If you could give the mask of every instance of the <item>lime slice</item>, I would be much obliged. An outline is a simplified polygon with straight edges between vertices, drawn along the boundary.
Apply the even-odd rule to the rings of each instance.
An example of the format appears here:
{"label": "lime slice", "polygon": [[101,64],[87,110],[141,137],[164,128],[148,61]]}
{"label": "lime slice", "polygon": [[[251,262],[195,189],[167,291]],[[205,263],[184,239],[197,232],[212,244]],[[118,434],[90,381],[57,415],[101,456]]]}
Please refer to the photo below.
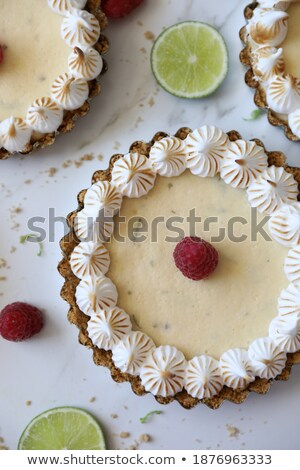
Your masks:
{"label": "lime slice", "polygon": [[151,56],[151,62],[152,70],[157,81],[165,90],[173,95],[184,98],[200,98],[205,97],[213,93],[221,84],[225,78],[228,70],[228,51],[224,40],[220,33],[210,25],[200,22],[189,21],[180,23],[174,25],[162,32],[153,45]]}
{"label": "lime slice", "polygon": [[34,418],[28,425],[23,432],[18,445],[18,450],[102,450],[106,448],[103,434],[99,425],[92,415],[81,409],[70,407],[61,407],[48,410]]}

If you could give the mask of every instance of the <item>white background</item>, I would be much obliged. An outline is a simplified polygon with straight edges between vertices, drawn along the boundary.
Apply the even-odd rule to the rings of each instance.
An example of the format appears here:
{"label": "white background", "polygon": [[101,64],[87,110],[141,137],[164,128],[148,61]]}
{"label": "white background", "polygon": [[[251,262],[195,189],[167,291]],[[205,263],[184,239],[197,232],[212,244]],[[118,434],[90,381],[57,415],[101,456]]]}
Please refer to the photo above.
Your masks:
{"label": "white background", "polygon": [[[151,434],[153,441],[140,446],[145,449],[281,449],[300,449],[299,428],[299,402],[300,370],[296,366],[289,383],[276,383],[267,397],[251,395],[245,404],[238,406],[226,402],[218,412],[202,406],[187,412],[176,403],[165,407],[158,406],[151,395],[140,398],[133,395],[128,384],[117,384],[112,381],[107,370],[94,366],[90,351],[78,344],[76,328],[67,323],[67,306],[59,297],[62,280],[55,269],[61,256],[58,243],[63,233],[61,225],[57,225],[54,243],[45,242],[43,257],[36,257],[37,248],[35,244],[19,245],[19,236],[28,232],[27,221],[30,217],[39,216],[47,218],[48,208],[55,208],[56,216],[64,216],[76,207],[76,195],[80,190],[89,186],[92,173],[98,169],[106,167],[109,157],[118,150],[125,153],[132,142],[138,139],[148,140],[160,129],[174,134],[179,127],[185,125],[193,128],[205,124],[219,125],[225,130],[238,129],[245,138],[259,137],[269,150],[284,150],[290,163],[296,165],[300,160],[300,144],[288,142],[282,132],[268,124],[265,115],[255,122],[245,122],[242,117],[248,117],[253,109],[253,92],[244,85],[244,69],[237,58],[242,47],[238,35],[239,28],[244,24],[243,10],[247,2],[234,0],[148,0],[129,17],[111,23],[107,31],[112,46],[107,57],[109,71],[102,79],[103,93],[93,101],[90,114],[78,123],[75,131],[66,136],[61,136],[53,147],[25,158],[15,157],[0,164],[1,205],[0,258],[7,260],[9,268],[1,268],[0,276],[7,279],[0,281],[0,307],[17,300],[30,302],[45,310],[46,325],[41,334],[27,342],[16,344],[0,340],[0,434],[11,449],[16,448],[19,437],[27,422],[37,414],[53,406],[70,405],[82,407],[92,412],[103,425],[110,449],[127,448],[143,433]],[[163,28],[182,20],[200,20],[212,24],[222,32],[227,42],[230,55],[230,70],[225,83],[211,98],[192,102],[176,99],[158,88],[151,72],[149,60],[151,45],[143,33],[150,31],[157,35]],[[74,163],[63,169],[63,161],[77,160],[86,153],[94,153],[94,160],[86,162],[78,169]],[[155,417],[145,425],[139,424],[139,418],[154,409],[163,409],[163,414]],[[231,437],[227,426],[234,426],[239,430],[236,437]],[[122,432],[130,432],[131,436],[125,440],[117,436]],[[53,167],[59,171],[50,178],[48,170]],[[103,162],[96,159],[100,154],[104,156]],[[110,414],[118,414],[118,419],[112,419]],[[93,403],[88,402],[92,396],[97,398]],[[32,401],[31,406],[26,406],[27,399]],[[18,250],[10,254],[13,246]],[[16,214],[15,207],[22,210]]]}

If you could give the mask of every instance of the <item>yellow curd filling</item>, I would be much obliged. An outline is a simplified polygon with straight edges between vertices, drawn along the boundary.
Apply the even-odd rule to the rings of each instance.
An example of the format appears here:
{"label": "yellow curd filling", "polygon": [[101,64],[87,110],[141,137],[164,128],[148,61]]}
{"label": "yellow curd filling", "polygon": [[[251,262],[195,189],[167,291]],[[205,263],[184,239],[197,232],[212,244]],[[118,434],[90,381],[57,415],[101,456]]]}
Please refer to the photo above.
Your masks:
{"label": "yellow curd filling", "polygon": [[291,4],[288,10],[289,17],[288,22],[288,33],[286,38],[282,46],[284,51],[284,55],[286,64],[286,71],[300,79],[300,62],[298,58],[299,57],[300,37],[299,24],[300,26],[300,3],[296,2]]}
{"label": "yellow curd filling", "polygon": [[0,121],[12,116],[25,118],[28,108],[35,99],[50,95],[50,87],[55,78],[68,70],[68,56],[72,50],[64,44],[60,34],[60,30],[63,18],[51,10],[46,0],[0,0],[0,43],[4,49],[4,61],[0,66]]}
{"label": "yellow curd filling", "polygon": [[[227,349],[237,347],[247,348],[250,342],[259,337],[268,335],[269,322],[277,315],[277,300],[281,290],[288,284],[283,271],[284,259],[288,250],[273,241],[266,241],[259,233],[256,241],[251,241],[251,211],[245,191],[231,188],[217,178],[198,178],[188,171],[176,178],[158,177],[154,188],[148,195],[138,199],[124,198],[120,216],[126,217],[126,223],[117,224],[119,235],[124,237],[124,243],[116,240],[117,232],[108,247],[112,259],[108,275],[116,285],[119,293],[118,304],[131,316],[135,329],[140,329],[151,337],[157,345],[171,344],[183,351],[188,358],[204,353],[209,354],[217,358]],[[212,243],[219,252],[219,263],[215,272],[207,280],[195,281],[186,278],[176,267],[172,255],[177,242],[166,241],[166,237],[179,237],[175,232],[171,233],[164,222],[152,222],[152,235],[140,244],[136,237],[147,236],[141,232],[135,233],[135,240],[128,236],[128,225],[145,228],[145,222],[137,222],[145,218],[149,225],[156,217],[161,217],[183,230],[185,236],[196,235],[209,241],[225,229],[225,238],[221,241]],[[195,233],[191,233],[192,225],[187,219],[192,209],[202,221],[196,223]],[[218,223],[213,221],[205,227],[204,221],[210,217],[218,217]],[[231,230],[230,225],[233,217],[241,217],[247,224],[243,224],[236,219]],[[238,237],[246,235],[246,241],[234,242],[232,237]],[[257,225],[265,217],[257,214]],[[178,216],[184,218],[184,222],[175,221]],[[127,222],[133,217],[133,222]]]}

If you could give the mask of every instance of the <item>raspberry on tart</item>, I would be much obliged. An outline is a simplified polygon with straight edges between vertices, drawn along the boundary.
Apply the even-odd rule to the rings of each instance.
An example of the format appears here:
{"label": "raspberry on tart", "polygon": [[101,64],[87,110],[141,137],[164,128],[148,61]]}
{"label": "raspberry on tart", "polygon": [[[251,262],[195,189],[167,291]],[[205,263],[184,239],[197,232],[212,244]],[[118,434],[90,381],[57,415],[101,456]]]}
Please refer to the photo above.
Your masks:
{"label": "raspberry on tart", "polygon": [[218,264],[219,258],[217,250],[209,243],[198,237],[186,237],[178,243],[174,251],[173,255],[176,266],[181,271],[183,275],[193,280],[200,280],[208,278],[215,270]]}

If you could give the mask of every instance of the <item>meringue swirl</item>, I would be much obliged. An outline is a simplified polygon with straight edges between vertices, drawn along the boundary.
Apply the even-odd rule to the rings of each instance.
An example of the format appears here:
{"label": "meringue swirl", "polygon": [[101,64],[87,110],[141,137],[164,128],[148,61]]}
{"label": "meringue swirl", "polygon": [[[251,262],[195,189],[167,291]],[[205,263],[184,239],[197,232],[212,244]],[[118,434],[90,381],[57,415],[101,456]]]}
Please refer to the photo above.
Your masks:
{"label": "meringue swirl", "polygon": [[156,348],[153,352],[149,354],[141,369],[140,376],[142,384],[146,390],[156,396],[168,397],[174,395],[182,390],[184,385],[185,371],[186,362],[183,354],[174,347],[169,345]]}
{"label": "meringue swirl", "polygon": [[62,23],[61,32],[62,37],[68,46],[73,47],[83,47],[92,46],[98,41],[100,34],[100,25],[98,21],[94,15],[85,10],[75,9],[70,10],[72,11],[68,11]]}
{"label": "meringue swirl", "polygon": [[252,141],[236,140],[228,145],[223,161],[221,169],[221,178],[228,184],[235,188],[246,188],[257,178],[262,174],[267,167],[268,163],[267,155],[265,153],[264,149],[254,142]]}
{"label": "meringue swirl", "polygon": [[111,183],[125,196],[132,198],[139,198],[146,194],[153,188],[156,176],[152,168],[152,166],[147,157],[138,153],[129,153],[115,162],[112,172],[112,179]]}
{"label": "meringue swirl", "polygon": [[10,117],[0,123],[0,138],[1,146],[11,153],[19,152],[23,151],[30,140],[32,132],[31,128],[27,124],[23,119],[19,118]]}
{"label": "meringue swirl", "polygon": [[150,151],[149,160],[155,172],[162,176],[171,177],[178,176],[184,172],[186,168],[186,155],[187,151],[185,142],[180,139],[176,137],[167,137],[155,142]]}
{"label": "meringue swirl", "polygon": [[185,388],[192,397],[200,399],[210,398],[218,394],[223,387],[223,378],[218,361],[208,356],[202,355],[203,356],[195,357],[187,363],[185,378]]}
{"label": "meringue swirl", "polygon": [[268,380],[273,379],[281,373],[285,366],[287,357],[285,352],[269,337],[264,338],[260,338],[251,343],[248,350],[248,354],[255,374],[257,376]]}
{"label": "meringue swirl", "polygon": [[228,136],[220,129],[213,126],[203,126],[189,134],[186,140],[188,154],[187,161],[187,166],[194,175],[205,177],[214,177],[220,170],[221,162],[225,155],[227,145],[229,141]]}
{"label": "meringue swirl", "polygon": [[84,50],[76,46],[73,51],[70,55],[68,59],[68,63],[69,71],[74,77],[78,78],[82,78],[86,80],[92,80],[97,78],[100,74],[102,70],[103,66],[103,61],[101,56],[93,47],[89,47]]}
{"label": "meringue swirl", "polygon": [[253,183],[248,187],[247,192],[249,202],[252,207],[256,207],[260,213],[271,214],[280,208],[284,204],[297,201],[298,191],[298,185],[292,174],[286,172],[283,167],[269,166],[260,177],[253,181]]}
{"label": "meringue swirl", "polygon": [[69,73],[65,73],[56,78],[51,88],[51,95],[54,101],[61,105],[64,109],[68,110],[72,110],[80,108],[85,102],[88,98],[89,94],[89,88],[86,80],[78,78],[78,80]]}
{"label": "meringue swirl", "polygon": [[76,290],[76,301],[82,312],[89,316],[93,316],[95,313],[100,314],[102,310],[108,310],[116,305],[118,295],[116,287],[109,278],[103,276],[99,277],[86,277],[81,280]]}
{"label": "meringue swirl", "polygon": [[62,122],[63,118],[63,108],[50,98],[49,97],[46,97],[35,100],[29,108],[27,112],[26,120],[28,124],[32,129],[41,133],[49,133],[54,132],[58,129]]}
{"label": "meringue swirl", "polygon": [[300,203],[296,202],[297,203],[283,205],[281,208],[272,215],[268,223],[269,230],[273,238],[279,243],[287,247],[291,247],[300,243]]}
{"label": "meringue swirl", "polygon": [[140,370],[146,359],[149,354],[155,350],[155,346],[152,340],[148,336],[143,333],[138,331],[134,331],[129,334],[124,340],[119,342],[113,349],[113,354],[112,358],[117,368],[118,368],[124,373],[128,373],[135,376],[139,374]]}
{"label": "meringue swirl", "polygon": [[87,277],[98,277],[106,274],[109,268],[110,262],[110,257],[108,252],[104,245],[92,242],[82,242],[78,245],[77,245],[71,255],[70,262],[71,268],[74,274],[80,279]]}
{"label": "meringue swirl", "polygon": [[114,346],[131,332],[131,323],[128,315],[124,311],[117,307],[107,310],[101,310],[89,320],[87,329],[90,338],[95,346],[96,346],[100,349],[109,350],[113,349]]}
{"label": "meringue swirl", "polygon": [[247,350],[241,349],[235,348],[237,349],[231,349],[227,351],[221,356],[220,361],[220,367],[224,380],[224,384],[231,388],[236,389],[243,389],[247,387],[255,378],[253,368],[250,361]]}

